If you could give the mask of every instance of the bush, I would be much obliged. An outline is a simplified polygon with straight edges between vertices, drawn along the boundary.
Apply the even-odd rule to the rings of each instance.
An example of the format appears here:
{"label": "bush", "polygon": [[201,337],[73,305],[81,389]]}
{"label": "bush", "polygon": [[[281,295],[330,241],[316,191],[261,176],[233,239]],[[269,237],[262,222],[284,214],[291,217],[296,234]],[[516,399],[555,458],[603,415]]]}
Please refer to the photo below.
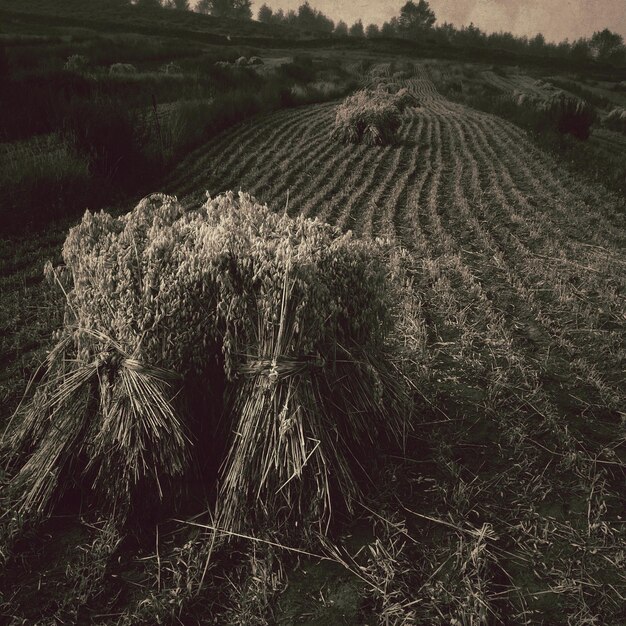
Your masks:
{"label": "bush", "polygon": [[534,117],[533,125],[538,132],[551,127],[561,134],[570,134],[581,140],[585,140],[589,137],[592,125],[596,118],[595,109],[586,102],[561,91],[542,97],[531,94],[516,91],[510,96],[510,100],[519,108],[529,112],[529,117]]}
{"label": "bush", "polygon": [[588,103],[582,99],[576,98],[562,92],[557,92],[542,103],[541,108],[547,112],[549,116],[554,122],[559,133],[564,134],[570,134],[581,140],[586,140],[590,135],[592,125],[596,118],[595,109]]}
{"label": "bush", "polygon": [[161,66],[160,71],[165,74],[182,74],[182,68],[177,63],[173,62],[168,63]]}
{"label": "bush", "polygon": [[344,142],[357,142],[364,141],[369,144],[380,144],[389,143],[393,141],[401,124],[400,113],[394,97],[381,91],[374,92],[365,90],[361,90],[345,99],[337,110],[333,135]]}
{"label": "bush", "polygon": [[127,63],[115,63],[110,66],[109,71],[112,74],[137,74],[137,69],[134,65]]}
{"label": "bush", "polygon": [[[275,524],[283,521],[327,521],[335,503],[349,507],[359,493],[359,477],[382,440],[397,440],[406,429],[406,395],[392,359],[395,318],[400,290],[388,263],[389,250],[383,243],[356,240],[319,221],[276,214],[247,195],[229,193],[207,201],[202,208],[187,213],[175,199],[157,194],[142,201],[132,212],[117,218],[87,212],[79,225],[71,229],[63,247],[64,270],[47,269],[67,292],[66,322],[40,376],[38,386],[19,423],[2,442],[14,475],[9,487],[16,513],[26,519],[41,517],[74,479],[93,489],[97,504],[120,522],[131,511],[172,492],[175,483],[189,473],[193,459],[216,455],[222,464],[218,505],[219,522],[231,529],[263,519]],[[193,389],[205,388],[210,398],[203,415],[192,415]],[[196,430],[197,424],[204,424],[204,439]]]}
{"label": "bush", "polygon": [[285,78],[296,82],[305,83],[312,81],[315,77],[315,71],[312,60],[310,57],[303,55],[297,55],[293,57],[293,62],[281,65],[278,71],[279,75],[281,75]]}

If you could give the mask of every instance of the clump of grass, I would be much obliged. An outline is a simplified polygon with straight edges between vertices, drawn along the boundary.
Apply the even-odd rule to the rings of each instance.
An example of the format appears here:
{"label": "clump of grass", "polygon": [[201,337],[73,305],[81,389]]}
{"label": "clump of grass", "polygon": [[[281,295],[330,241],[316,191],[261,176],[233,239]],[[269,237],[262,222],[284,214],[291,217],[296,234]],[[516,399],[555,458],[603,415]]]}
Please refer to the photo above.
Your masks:
{"label": "clump of grass", "polygon": [[602,121],[602,125],[607,128],[621,133],[626,134],[626,109],[620,108],[619,107],[613,109],[606,115]]}
{"label": "clump of grass", "polygon": [[[33,221],[47,220],[60,214],[65,210],[68,204],[73,204],[83,197],[90,186],[89,162],[75,149],[71,138],[64,138],[55,132],[32,141],[4,144],[0,145],[0,185],[3,190],[3,198],[0,204],[0,225],[8,231],[14,229],[17,224],[30,226]],[[22,210],[23,206],[29,206],[30,212],[25,216]]]}
{"label": "clump of grass", "polygon": [[363,141],[371,145],[390,143],[394,140],[401,125],[400,112],[394,98],[382,91],[373,91],[361,90],[350,96],[338,107],[336,115],[333,136],[346,143],[356,143]]}
{"label": "clump of grass", "polygon": [[[239,528],[256,519],[328,522],[334,504],[349,507],[360,492],[360,480],[371,450],[383,440],[398,440],[406,430],[408,396],[399,378],[392,345],[395,303],[401,291],[387,262],[389,253],[384,243],[357,241],[322,222],[276,214],[247,195],[230,193],[210,200],[198,210],[187,213],[175,199],[157,194],[141,202],[132,212],[119,218],[87,212],[81,223],[70,231],[62,250],[66,269],[47,272],[67,295],[66,321],[37,378],[37,387],[1,443],[11,475],[9,505],[22,520],[43,518],[58,497],[75,484],[91,491],[96,508],[124,520],[129,513],[168,497],[173,485],[214,450],[225,456],[220,478],[219,521],[225,528]],[[189,388],[194,381],[209,392],[214,406],[227,406],[221,427],[209,408],[202,416],[204,440],[196,429]]]}
{"label": "clump of grass", "polygon": [[64,70],[78,73],[86,71],[89,66],[89,60],[86,56],[78,54],[70,55],[64,65]]}
{"label": "clump of grass", "polygon": [[182,69],[179,64],[173,62],[169,62],[160,67],[160,71],[165,74],[182,74]]}
{"label": "clump of grass", "polygon": [[137,73],[137,68],[133,64],[127,63],[113,63],[109,68],[109,74],[133,74]]}

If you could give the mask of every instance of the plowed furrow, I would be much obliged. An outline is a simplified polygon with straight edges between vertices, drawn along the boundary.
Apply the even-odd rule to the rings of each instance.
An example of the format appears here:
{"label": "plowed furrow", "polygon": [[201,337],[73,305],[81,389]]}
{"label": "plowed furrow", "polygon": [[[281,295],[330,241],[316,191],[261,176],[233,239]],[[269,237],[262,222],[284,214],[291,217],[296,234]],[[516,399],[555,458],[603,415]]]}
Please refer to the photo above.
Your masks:
{"label": "plowed furrow", "polygon": [[[329,135],[332,122],[328,116],[320,115],[311,122],[308,129],[294,127],[290,136],[286,137],[282,144],[265,153],[256,168],[250,189],[253,194],[270,202],[278,201],[283,193],[290,189],[290,197],[299,178],[307,175],[311,167],[320,157],[323,159],[329,148]],[[293,167],[293,163],[299,163],[298,169]]]}
{"label": "plowed furrow", "polygon": [[291,119],[276,130],[268,133],[260,133],[248,143],[239,146],[226,158],[221,159],[217,168],[217,172],[224,188],[235,188],[239,186],[243,176],[254,181],[268,171],[275,171],[277,163],[284,163],[284,158],[280,161],[276,158],[283,147],[294,141],[294,137],[298,139],[298,145],[296,149],[308,146],[311,135],[317,133],[328,123],[321,112],[312,108],[306,115],[296,119]]}
{"label": "plowed furrow", "polygon": [[388,210],[394,212],[394,229],[395,235],[400,244],[408,249],[414,249],[418,258],[424,258],[428,256],[426,238],[422,228],[419,215],[420,211],[419,201],[422,196],[422,192],[432,172],[432,162],[434,127],[431,117],[421,112],[419,114],[422,121],[421,132],[417,145],[418,150],[414,157],[411,171],[407,178],[405,187],[400,189],[398,202]]}
{"label": "plowed furrow", "polygon": [[[567,283],[560,279],[558,270],[547,277],[545,270],[545,262],[537,260],[519,238],[513,237],[506,227],[506,214],[512,211],[503,189],[511,182],[508,173],[502,166],[495,169],[493,156],[477,140],[473,146],[490,180],[490,216],[483,213],[481,221],[488,223],[490,230],[489,236],[497,250],[498,268],[488,267],[492,274],[489,281],[491,285],[498,285],[498,277],[507,284],[507,290],[492,290],[492,297],[497,301],[505,292],[509,307],[519,316],[530,320],[535,334],[543,337],[560,350],[564,363],[572,362],[580,379],[580,372],[586,372],[584,380],[599,390],[602,386],[604,399],[615,398],[592,363],[585,356],[584,346],[578,345],[583,336],[574,332],[573,339],[567,336],[568,320],[581,320],[593,330],[594,320],[578,306],[578,300],[572,297],[568,300]],[[541,302],[537,299],[536,284],[546,285]],[[493,219],[493,207],[499,207],[498,219]],[[474,137],[481,138],[481,132],[475,132]],[[614,343],[612,338],[608,337],[610,345]],[[575,309],[568,311],[568,304]]]}
{"label": "plowed furrow", "polygon": [[383,195],[387,192],[398,172],[399,166],[406,157],[408,151],[407,142],[413,135],[416,123],[416,119],[412,116],[407,116],[403,124],[398,143],[389,146],[383,157],[367,179],[363,181],[361,192],[352,196],[337,220],[337,225],[343,229],[352,228],[358,235],[371,237],[373,230],[373,222],[376,212],[380,212]]}
{"label": "plowed furrow", "polygon": [[403,149],[401,159],[393,174],[392,183],[394,179],[396,183],[381,196],[382,210],[374,218],[371,234],[377,234],[391,238],[396,238],[395,226],[398,214],[406,212],[407,196],[410,181],[418,175],[419,170],[425,168],[423,153],[427,123],[426,118],[415,109],[410,113],[418,126],[409,133],[405,141],[407,145]]}
{"label": "plowed furrow", "polygon": [[228,129],[207,144],[190,155],[173,173],[169,186],[182,195],[195,191],[202,183],[198,179],[209,173],[218,180],[223,180],[227,165],[231,165],[235,159],[255,154],[262,146],[267,147],[294,124],[317,114],[311,107],[286,110],[277,114],[264,115],[241,124],[233,129]]}
{"label": "plowed furrow", "polygon": [[[587,241],[590,234],[599,245],[617,243],[617,238],[624,237],[623,228],[615,228],[613,216],[623,210],[624,202],[593,185],[583,184],[561,168],[549,157],[539,151],[528,154],[525,144],[521,142],[517,131],[503,121],[490,117],[485,120],[489,127],[488,132],[500,140],[492,145],[496,150],[499,160],[513,161],[518,165],[510,168],[515,187],[524,191],[530,182],[533,189],[526,194],[537,206],[544,208],[545,218],[556,224],[574,240],[579,239],[583,232]],[[598,221],[596,217],[600,211],[606,219]],[[532,145],[530,149],[536,150]]]}

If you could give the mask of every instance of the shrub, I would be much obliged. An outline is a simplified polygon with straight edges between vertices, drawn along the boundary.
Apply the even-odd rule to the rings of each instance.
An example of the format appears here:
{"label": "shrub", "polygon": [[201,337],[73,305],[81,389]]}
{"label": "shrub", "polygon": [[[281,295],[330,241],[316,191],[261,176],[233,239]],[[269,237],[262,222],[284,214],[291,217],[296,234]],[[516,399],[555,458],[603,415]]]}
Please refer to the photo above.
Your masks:
{"label": "shrub", "polygon": [[355,142],[364,141],[370,144],[382,144],[392,142],[401,124],[400,113],[393,97],[381,91],[374,92],[362,90],[345,99],[337,110],[333,135],[344,142]]}
{"label": "shrub", "polygon": [[177,63],[173,62],[168,63],[161,66],[160,71],[165,74],[182,74],[182,68]]}
{"label": "shrub", "polygon": [[246,57],[245,56],[241,56],[235,61],[235,65],[240,66],[244,66],[248,64],[248,61]]}
{"label": "shrub", "polygon": [[[173,198],[157,194],[142,201],[132,212],[117,218],[87,212],[79,225],[71,229],[63,247],[64,270],[47,270],[67,291],[66,321],[38,379],[38,386],[19,423],[2,442],[14,475],[9,487],[16,513],[25,518],[42,516],[74,479],[92,488],[99,505],[120,520],[134,508],[170,493],[174,483],[188,472],[193,456],[202,459],[225,448],[218,508],[219,521],[231,529],[268,516],[269,521],[327,521],[335,503],[349,507],[359,493],[358,478],[381,441],[399,439],[406,429],[406,396],[392,358],[395,318],[400,290],[388,263],[389,250],[382,242],[358,241],[319,221],[273,213],[247,195],[229,193],[207,201],[200,209],[188,212]],[[189,389],[205,389],[212,399],[200,421],[209,432],[203,440],[194,429]],[[223,416],[211,413],[224,399]]]}
{"label": "shrub", "polygon": [[137,69],[134,65],[127,63],[115,63],[110,66],[109,71],[112,74],[133,74],[137,73]]}
{"label": "shrub", "polygon": [[89,60],[86,56],[78,54],[74,54],[69,57],[64,65],[65,70],[79,73],[80,72],[84,72],[89,66]]}
{"label": "shrub", "polygon": [[263,60],[259,57],[257,56],[253,56],[248,60],[248,64],[251,65],[260,65],[264,64]]}
{"label": "shrub", "polygon": [[556,125],[558,131],[562,134],[571,134],[579,139],[586,140],[590,135],[590,130],[592,125],[596,118],[595,109],[590,104],[583,100],[569,95],[563,92],[557,92],[548,98],[541,106],[545,110]]}

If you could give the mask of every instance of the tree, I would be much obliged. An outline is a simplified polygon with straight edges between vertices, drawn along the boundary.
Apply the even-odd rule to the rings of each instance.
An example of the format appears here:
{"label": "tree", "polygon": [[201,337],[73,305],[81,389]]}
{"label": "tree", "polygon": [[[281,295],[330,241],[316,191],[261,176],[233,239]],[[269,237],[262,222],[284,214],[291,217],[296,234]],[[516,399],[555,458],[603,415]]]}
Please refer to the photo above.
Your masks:
{"label": "tree", "polygon": [[347,37],[348,35],[348,27],[346,23],[345,22],[340,20],[335,27],[334,32],[335,35],[342,37]]}
{"label": "tree", "polygon": [[352,25],[349,30],[349,35],[353,37],[364,37],[364,28],[361,20],[360,19]]}
{"label": "tree", "polygon": [[409,0],[401,9],[398,20],[401,34],[408,37],[413,37],[422,33],[432,28],[436,20],[435,14],[430,7],[426,0],[420,0],[417,4]]}
{"label": "tree", "polygon": [[591,51],[599,61],[613,61],[617,60],[624,55],[624,46],[622,36],[606,28],[602,31],[595,32],[592,36],[589,43]]}
{"label": "tree", "polygon": [[384,23],[381,29],[381,35],[384,37],[395,37],[397,34],[397,26],[398,20],[394,17],[390,21]]}
{"label": "tree", "polygon": [[529,41],[529,45],[530,51],[536,54],[543,54],[545,49],[546,45],[545,37],[540,33],[539,33]]}
{"label": "tree", "polygon": [[259,8],[257,21],[268,24],[274,22],[274,15],[272,9],[266,4],[264,4]]}
{"label": "tree", "polygon": [[224,17],[243,20],[247,20],[252,19],[251,0],[200,0],[196,8],[198,12],[210,14],[217,17]]}
{"label": "tree", "polygon": [[592,57],[591,49],[588,40],[584,38],[580,38],[574,42],[571,47],[570,55],[573,60],[582,63],[590,61]]}
{"label": "tree", "polygon": [[371,25],[368,25],[365,32],[366,32],[366,37],[372,39],[370,38],[375,38],[380,36],[380,30],[378,26],[374,24],[369,24]]}
{"label": "tree", "polygon": [[298,7],[297,19],[298,27],[307,30],[315,30],[316,24],[316,14],[307,1]]}

